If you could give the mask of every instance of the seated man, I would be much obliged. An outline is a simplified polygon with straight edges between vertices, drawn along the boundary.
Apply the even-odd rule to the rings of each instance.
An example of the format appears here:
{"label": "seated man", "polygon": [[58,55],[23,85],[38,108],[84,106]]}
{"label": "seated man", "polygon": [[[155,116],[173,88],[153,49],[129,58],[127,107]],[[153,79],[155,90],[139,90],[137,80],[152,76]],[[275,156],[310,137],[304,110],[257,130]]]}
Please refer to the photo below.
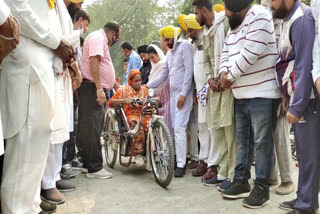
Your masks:
{"label": "seated man", "polygon": [[[135,127],[139,120],[140,115],[142,110],[142,106],[137,106],[133,107],[132,102],[132,98],[136,98],[143,99],[148,96],[148,88],[141,86],[142,81],[141,79],[141,75],[140,71],[136,70],[131,70],[128,79],[128,84],[118,89],[116,93],[109,102],[109,107],[116,108],[122,105],[130,127],[132,129]],[[142,125],[137,133],[134,137],[135,146],[132,151],[134,156],[142,154],[144,150],[144,146],[146,139],[146,135],[148,131],[147,124],[150,118],[149,114],[148,116],[142,116]]]}

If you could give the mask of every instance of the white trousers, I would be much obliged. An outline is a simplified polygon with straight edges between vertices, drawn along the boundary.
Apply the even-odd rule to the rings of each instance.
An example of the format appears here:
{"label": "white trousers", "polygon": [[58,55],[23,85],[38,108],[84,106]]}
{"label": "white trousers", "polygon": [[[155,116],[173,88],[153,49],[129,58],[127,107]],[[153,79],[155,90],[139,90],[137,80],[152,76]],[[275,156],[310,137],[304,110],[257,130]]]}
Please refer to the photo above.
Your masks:
{"label": "white trousers", "polygon": [[49,149],[49,153],[48,157],[47,162],[42,180],[41,187],[45,190],[49,189],[56,188],[56,181],[57,181],[61,180],[60,176],[60,172],[62,167],[62,155],[63,143],[59,143],[61,144],[50,144]]}
{"label": "white trousers", "polygon": [[184,168],[186,163],[187,153],[187,127],[179,127],[175,129],[174,128],[175,139],[175,143],[176,157],[177,167],[182,168]]}
{"label": "white trousers", "polygon": [[208,167],[215,165],[219,165],[220,159],[220,154],[217,143],[215,141],[216,137],[215,136],[215,130],[214,128],[210,128],[209,130],[210,134],[210,149],[209,151],[207,163]]}
{"label": "white trousers", "polygon": [[209,129],[207,123],[198,123],[199,134],[198,134],[200,145],[200,147],[199,160],[203,160],[207,162],[209,155],[211,141]]}
{"label": "white trousers", "polygon": [[28,116],[24,127],[16,135],[11,138],[7,139],[6,151],[4,161],[3,175],[1,189],[1,200],[2,210],[4,214],[30,214],[39,213],[40,195],[40,188],[41,180],[45,167],[48,155],[51,132],[50,125],[52,115],[49,97],[39,80],[35,83],[30,85],[29,94]]}

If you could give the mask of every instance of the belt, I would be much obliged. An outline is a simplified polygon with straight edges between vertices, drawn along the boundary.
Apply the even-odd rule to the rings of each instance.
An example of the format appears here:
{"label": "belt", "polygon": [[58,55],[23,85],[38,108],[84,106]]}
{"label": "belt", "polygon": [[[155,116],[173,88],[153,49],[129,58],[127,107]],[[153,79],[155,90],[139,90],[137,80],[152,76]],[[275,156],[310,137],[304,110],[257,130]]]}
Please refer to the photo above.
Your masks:
{"label": "belt", "polygon": [[199,51],[202,51],[203,49],[203,45],[199,45],[198,48]]}

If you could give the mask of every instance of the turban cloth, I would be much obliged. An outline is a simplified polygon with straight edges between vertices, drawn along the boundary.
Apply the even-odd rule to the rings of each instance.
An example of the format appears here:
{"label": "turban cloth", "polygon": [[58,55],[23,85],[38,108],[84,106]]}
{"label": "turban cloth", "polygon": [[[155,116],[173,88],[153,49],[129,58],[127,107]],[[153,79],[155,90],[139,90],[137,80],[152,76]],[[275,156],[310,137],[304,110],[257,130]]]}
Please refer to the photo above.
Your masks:
{"label": "turban cloth", "polygon": [[248,7],[253,1],[254,0],[224,0],[225,7],[229,10],[233,12],[239,12],[244,9]]}
{"label": "turban cloth", "polygon": [[147,53],[147,49],[148,45],[143,45],[137,48],[138,54],[145,53]]}
{"label": "turban cloth", "polygon": [[184,22],[183,19],[183,18],[187,16],[183,14],[181,14],[178,16],[178,20],[177,18],[179,25],[180,23],[180,27],[185,31],[187,31],[187,27]]}
{"label": "turban cloth", "polygon": [[224,11],[225,9],[223,4],[217,4],[213,6],[213,11],[217,12],[218,13]]}
{"label": "turban cloth", "polygon": [[168,26],[161,28],[160,33],[160,37],[168,38],[170,39],[174,39],[175,33],[175,28],[177,31],[177,36],[179,36],[181,32],[180,28],[179,28],[172,26]]}
{"label": "turban cloth", "polygon": [[69,0],[69,2],[74,3],[83,3],[85,1],[83,0]]}
{"label": "turban cloth", "polygon": [[49,9],[53,9],[55,6],[55,0],[47,0],[47,1],[49,8]]}
{"label": "turban cloth", "polygon": [[142,73],[138,70],[133,69],[133,70],[130,71],[128,78],[128,84],[131,85],[133,77],[134,77],[139,74],[140,76],[141,74]]}
{"label": "turban cloth", "polygon": [[190,15],[184,17],[183,20],[184,21],[186,26],[187,26],[187,28],[195,29],[198,30],[203,28],[204,27],[200,26],[201,25],[197,22],[196,17],[194,14],[190,14]]}

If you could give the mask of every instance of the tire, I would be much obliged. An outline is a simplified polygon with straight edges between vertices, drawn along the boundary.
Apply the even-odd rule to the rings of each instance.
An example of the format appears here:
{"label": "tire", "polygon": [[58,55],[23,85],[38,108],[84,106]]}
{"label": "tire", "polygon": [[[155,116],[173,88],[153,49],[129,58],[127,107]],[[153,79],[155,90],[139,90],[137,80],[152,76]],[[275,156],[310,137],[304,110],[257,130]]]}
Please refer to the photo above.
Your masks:
{"label": "tire", "polygon": [[[165,123],[161,120],[156,120],[152,125],[153,138],[155,146],[154,145],[155,151],[152,151],[151,142],[153,141],[149,140],[150,146],[150,157],[152,168],[153,173],[156,181],[161,187],[166,188],[170,184],[173,177],[174,171],[174,147],[172,139],[170,133],[169,129]],[[166,143],[166,148],[159,149],[162,141]],[[160,138],[162,129],[162,138]]]}
{"label": "tire", "polygon": [[[118,145],[116,141],[116,138],[111,138],[107,135],[105,134],[103,137],[105,142],[104,143],[105,157],[107,165],[111,168],[114,168],[117,158],[118,150]],[[111,133],[113,130],[114,124],[112,120],[108,114],[106,117],[106,118],[104,126],[104,132],[109,133]],[[117,148],[114,148],[115,147]]]}

